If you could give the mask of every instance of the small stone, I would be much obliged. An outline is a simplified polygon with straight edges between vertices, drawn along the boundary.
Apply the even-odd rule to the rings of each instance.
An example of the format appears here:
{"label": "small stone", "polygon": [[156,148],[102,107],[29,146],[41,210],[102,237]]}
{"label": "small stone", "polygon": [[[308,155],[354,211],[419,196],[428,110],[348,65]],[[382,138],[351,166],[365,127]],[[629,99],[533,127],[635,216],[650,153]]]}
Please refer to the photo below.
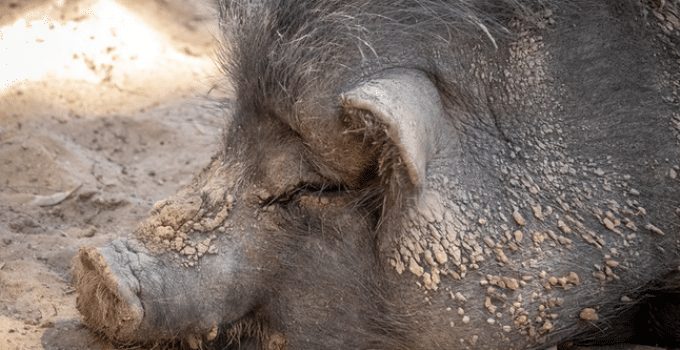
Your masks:
{"label": "small stone", "polygon": [[512,326],[506,325],[502,327],[503,331],[507,333],[510,332],[512,328],[510,327]]}
{"label": "small stone", "polygon": [[629,193],[634,196],[639,196],[640,194],[641,193],[637,190],[633,188],[629,190]]}
{"label": "small stone", "polygon": [[676,170],[671,168],[669,174],[669,175],[671,179],[675,179],[679,176],[678,175]]}
{"label": "small stone", "polygon": [[464,309],[459,307],[457,310],[457,313],[462,316],[466,313],[465,312]]}
{"label": "small stone", "polygon": [[493,318],[488,318],[487,321],[487,323],[491,325],[495,324],[496,320]]}
{"label": "small stone", "polygon": [[599,317],[596,310],[592,308],[586,308],[582,309],[579,315],[580,319],[584,320],[585,321],[597,321]]}
{"label": "small stone", "polygon": [[625,295],[623,296],[622,296],[620,300],[622,301],[620,302],[628,303],[632,301],[633,300],[629,297]]}
{"label": "small stone", "polygon": [[463,315],[462,321],[464,324],[468,324],[470,321],[470,320],[469,316],[465,315],[464,317]]}
{"label": "small stone", "polygon": [[558,281],[558,279],[554,276],[552,276],[548,278],[548,283],[549,281],[550,285],[557,285]]}

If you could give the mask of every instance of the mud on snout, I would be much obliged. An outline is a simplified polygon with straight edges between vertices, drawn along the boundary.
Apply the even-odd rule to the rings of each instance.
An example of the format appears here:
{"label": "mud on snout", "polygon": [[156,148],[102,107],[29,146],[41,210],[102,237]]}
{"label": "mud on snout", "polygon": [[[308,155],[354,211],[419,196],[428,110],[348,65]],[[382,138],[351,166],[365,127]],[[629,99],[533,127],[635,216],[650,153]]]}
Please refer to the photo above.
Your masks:
{"label": "mud on snout", "polygon": [[118,260],[127,260],[117,252],[113,245],[102,248],[85,247],[80,249],[73,262],[73,270],[74,282],[77,293],[76,305],[78,310],[83,316],[84,323],[91,329],[119,343],[130,343],[140,341],[138,335],[139,327],[145,314],[138,295],[140,291],[138,282],[130,266],[129,261],[110,261],[114,256]]}

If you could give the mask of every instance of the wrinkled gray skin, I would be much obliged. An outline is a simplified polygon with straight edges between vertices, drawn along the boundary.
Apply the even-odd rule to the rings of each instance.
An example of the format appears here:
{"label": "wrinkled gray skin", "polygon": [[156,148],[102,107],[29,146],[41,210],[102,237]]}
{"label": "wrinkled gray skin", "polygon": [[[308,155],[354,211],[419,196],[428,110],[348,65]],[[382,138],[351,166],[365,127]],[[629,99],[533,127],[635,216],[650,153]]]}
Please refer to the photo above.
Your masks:
{"label": "wrinkled gray skin", "polygon": [[619,0],[527,1],[477,0],[464,2],[355,0],[351,1],[219,1],[225,41],[224,69],[235,94],[222,149],[187,189],[157,206],[133,237],[98,248],[83,248],[75,261],[78,307],[90,327],[123,344],[179,339],[185,346],[266,349],[511,349],[614,343],[680,345],[678,286],[680,217],[680,119],[677,90],[680,85],[678,4]]}

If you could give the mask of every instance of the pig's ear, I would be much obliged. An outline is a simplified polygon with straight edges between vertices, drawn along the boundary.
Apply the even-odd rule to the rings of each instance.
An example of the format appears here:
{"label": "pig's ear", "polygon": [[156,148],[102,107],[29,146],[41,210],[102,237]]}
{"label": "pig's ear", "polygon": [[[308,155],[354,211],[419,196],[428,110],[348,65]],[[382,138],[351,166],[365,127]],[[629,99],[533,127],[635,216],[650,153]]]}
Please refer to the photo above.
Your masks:
{"label": "pig's ear", "polygon": [[397,148],[401,159],[406,168],[407,173],[414,186],[419,187],[425,182],[427,164],[432,155],[439,136],[437,125],[441,125],[445,114],[438,90],[429,78],[422,71],[403,69],[392,69],[359,83],[349,90],[342,94],[342,106],[347,111],[358,110],[366,112],[372,116],[382,126],[387,137]]}

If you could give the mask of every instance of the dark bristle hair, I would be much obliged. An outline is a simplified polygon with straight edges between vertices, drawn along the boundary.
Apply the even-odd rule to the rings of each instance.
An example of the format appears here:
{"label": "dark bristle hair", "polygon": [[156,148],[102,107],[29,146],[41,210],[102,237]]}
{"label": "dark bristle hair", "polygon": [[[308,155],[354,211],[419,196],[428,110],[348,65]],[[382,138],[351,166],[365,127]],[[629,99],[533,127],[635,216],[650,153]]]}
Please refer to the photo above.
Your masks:
{"label": "dark bristle hair", "polygon": [[[512,18],[522,17],[531,22],[535,13],[544,8],[543,1],[493,0],[463,1],[419,0],[377,1],[373,0],[331,1],[240,1],[220,0],[220,26],[225,38],[221,59],[223,68],[238,95],[237,102],[251,104],[241,109],[261,112],[287,108],[301,102],[313,92],[315,99],[324,94],[331,98],[342,88],[372,71],[395,67],[416,68],[436,76],[441,64],[437,59],[443,50],[459,50],[458,43],[470,38],[484,48],[492,49],[511,33],[507,25]],[[561,2],[552,1],[551,6]]]}

